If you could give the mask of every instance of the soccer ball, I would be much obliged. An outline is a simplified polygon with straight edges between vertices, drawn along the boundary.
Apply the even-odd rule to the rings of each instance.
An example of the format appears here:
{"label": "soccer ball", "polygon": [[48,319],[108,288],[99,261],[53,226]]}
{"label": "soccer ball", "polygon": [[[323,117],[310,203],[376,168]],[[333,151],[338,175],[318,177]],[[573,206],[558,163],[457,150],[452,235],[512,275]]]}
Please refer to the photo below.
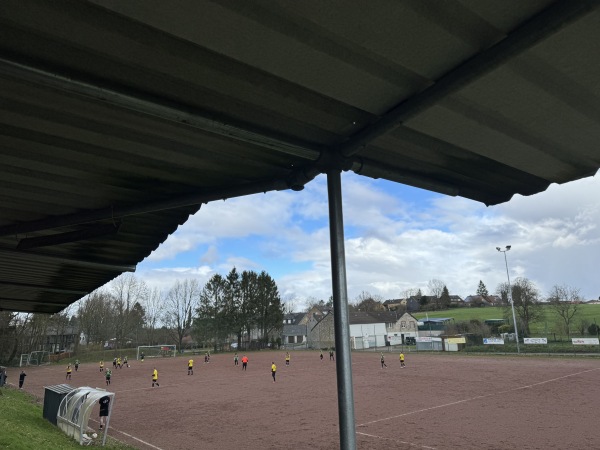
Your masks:
{"label": "soccer ball", "polygon": [[98,437],[97,433],[93,433],[92,435],[92,439],[93,437],[94,439]]}

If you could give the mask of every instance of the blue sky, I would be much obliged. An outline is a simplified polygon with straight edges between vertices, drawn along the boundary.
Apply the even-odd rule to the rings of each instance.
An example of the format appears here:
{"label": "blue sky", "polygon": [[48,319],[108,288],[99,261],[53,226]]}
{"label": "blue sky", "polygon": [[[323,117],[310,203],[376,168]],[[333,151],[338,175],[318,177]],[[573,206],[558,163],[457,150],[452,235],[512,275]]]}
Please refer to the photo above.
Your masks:
{"label": "blue sky", "polygon": [[[403,297],[408,290],[419,288],[426,294],[428,282],[433,279],[444,281],[451,293],[464,297],[476,291],[480,279],[492,294],[506,279],[504,259],[494,248],[512,244],[512,250],[507,254],[511,279],[524,276],[534,282],[544,297],[555,284],[577,287],[584,298],[592,299],[600,297],[600,284],[597,279],[600,250],[600,176],[589,178],[559,186],[553,185],[545,192],[529,197],[515,196],[510,202],[492,207],[458,197],[450,197],[394,183],[343,173],[342,179],[349,301],[353,302],[363,290],[386,299]],[[327,299],[331,294],[327,192],[326,177],[321,175],[300,192],[286,191],[261,194],[206,204],[172,235],[146,260],[139,265],[136,274],[151,286],[167,290],[177,279],[196,278],[203,284],[215,273],[227,274],[234,266],[239,270],[267,271],[276,281],[283,299],[300,309],[311,299]]]}

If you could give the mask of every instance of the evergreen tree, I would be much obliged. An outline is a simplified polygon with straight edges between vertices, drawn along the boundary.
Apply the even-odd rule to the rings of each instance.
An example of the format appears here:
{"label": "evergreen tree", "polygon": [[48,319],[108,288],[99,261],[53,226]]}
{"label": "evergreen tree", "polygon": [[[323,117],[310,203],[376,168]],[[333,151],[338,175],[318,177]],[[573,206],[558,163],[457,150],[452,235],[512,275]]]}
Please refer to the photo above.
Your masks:
{"label": "evergreen tree", "polygon": [[255,320],[261,333],[262,339],[267,343],[269,333],[275,330],[283,328],[283,307],[276,283],[264,270],[257,276],[257,294],[254,299],[256,301],[254,309],[256,313]]}
{"label": "evergreen tree", "polygon": [[219,274],[215,274],[205,285],[202,289],[199,298],[199,305],[196,311],[196,317],[194,320],[194,333],[201,342],[210,343],[214,342],[215,347],[219,335],[221,330],[219,326],[222,318],[221,311],[221,305],[223,305],[226,294],[227,286],[227,281]]}
{"label": "evergreen tree", "polygon": [[440,303],[441,308],[449,308],[451,303],[450,299],[450,295],[448,290],[446,286],[444,286],[441,294],[439,303]]}
{"label": "evergreen tree", "polygon": [[477,295],[481,296],[485,298],[489,295],[488,291],[484,283],[480,280],[479,283],[477,290]]}
{"label": "evergreen tree", "polygon": [[205,285],[200,295],[200,302],[194,323],[195,333],[201,340],[213,342],[216,351],[218,344],[225,341],[232,334],[236,336],[239,345],[241,345],[244,330],[250,338],[252,330],[258,330],[260,339],[267,343],[269,334],[283,326],[283,314],[284,306],[281,300],[275,281],[264,271],[258,275],[252,271],[244,271],[240,276],[234,268],[225,278],[216,273]]}

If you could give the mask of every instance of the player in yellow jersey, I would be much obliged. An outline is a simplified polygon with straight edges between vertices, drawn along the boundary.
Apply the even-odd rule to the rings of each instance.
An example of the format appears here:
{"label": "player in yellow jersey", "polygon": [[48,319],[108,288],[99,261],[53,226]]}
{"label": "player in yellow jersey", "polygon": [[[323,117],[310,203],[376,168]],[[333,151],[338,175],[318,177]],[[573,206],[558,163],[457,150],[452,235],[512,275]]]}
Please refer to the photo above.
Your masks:
{"label": "player in yellow jersey", "polygon": [[188,364],[188,375],[193,375],[193,359],[189,359]]}
{"label": "player in yellow jersey", "polygon": [[159,386],[158,379],[158,372],[156,368],[153,369],[152,380],[152,386],[153,388],[156,383],[156,386]]}
{"label": "player in yellow jersey", "polygon": [[273,381],[274,384],[276,381],[276,372],[277,368],[274,362],[272,362],[271,370]]}

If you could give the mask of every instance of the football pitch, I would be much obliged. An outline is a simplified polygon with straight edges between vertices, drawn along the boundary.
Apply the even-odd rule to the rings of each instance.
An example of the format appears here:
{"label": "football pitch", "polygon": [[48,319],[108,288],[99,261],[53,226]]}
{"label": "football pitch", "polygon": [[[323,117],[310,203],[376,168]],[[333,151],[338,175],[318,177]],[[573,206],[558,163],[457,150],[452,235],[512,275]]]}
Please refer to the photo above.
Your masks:
{"label": "football pitch", "polygon": [[[596,428],[599,391],[600,361],[596,359],[532,357],[490,357],[416,353],[406,353],[406,368],[401,370],[397,353],[384,352],[387,368],[381,368],[379,352],[352,353],[357,448],[362,449],[578,449],[599,447]],[[285,367],[285,351],[248,352],[248,371],[234,365],[233,354],[217,354],[205,365],[203,355],[194,356],[194,375],[187,375],[187,357],[148,359],[144,362],[130,361],[131,367],[114,370],[109,390],[116,393],[110,428],[111,435],[140,449],[170,450],[199,448],[206,449],[339,449],[338,412],[335,362],[330,362],[326,351],[322,362],[315,351],[291,352],[291,366]],[[26,368],[25,389],[43,399],[44,386],[66,383],[74,387],[85,386],[107,388],[97,364],[84,364],[65,381],[65,365]],[[152,370],[158,368],[160,387],[152,387]],[[19,368],[10,368],[8,381],[14,383],[18,378]],[[270,372],[272,360],[277,364],[277,382],[273,383]],[[94,410],[90,424],[97,427],[98,412]]]}

